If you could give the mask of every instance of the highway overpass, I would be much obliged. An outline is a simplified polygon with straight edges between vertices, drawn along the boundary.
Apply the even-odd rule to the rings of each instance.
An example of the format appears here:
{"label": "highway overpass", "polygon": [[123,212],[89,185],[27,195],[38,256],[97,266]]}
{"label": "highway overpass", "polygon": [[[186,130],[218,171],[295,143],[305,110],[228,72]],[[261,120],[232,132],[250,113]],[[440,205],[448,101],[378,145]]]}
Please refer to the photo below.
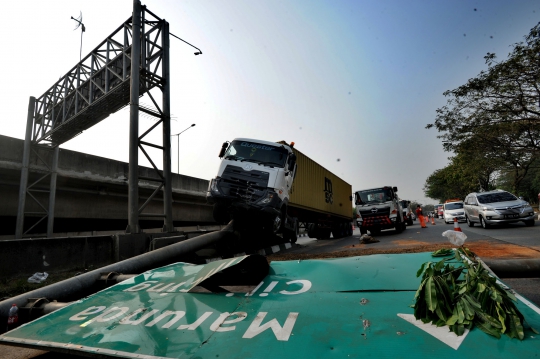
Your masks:
{"label": "highway overpass", "polygon": [[[74,235],[78,233],[88,235],[96,231],[122,231],[127,227],[128,211],[128,163],[64,149],[60,149],[59,157],[54,230],[55,236]],[[0,239],[14,239],[24,140],[0,135]],[[213,224],[212,207],[206,204],[205,194],[210,181],[172,173],[173,211],[174,223],[175,227]],[[29,185],[35,181],[48,170],[35,156],[31,156]],[[139,180],[139,201],[141,205],[156,188],[156,182]],[[145,209],[145,213],[163,214],[163,204],[162,195],[158,194]],[[141,218],[140,223],[142,229],[161,228],[163,224],[163,219]],[[25,212],[38,212],[43,211],[35,201],[27,196]],[[157,178],[155,171],[151,168],[139,166],[139,176]],[[29,233],[34,237],[46,232],[46,221],[43,221]],[[37,192],[36,197],[41,203],[48,204],[48,192]],[[27,216],[25,220],[25,230],[38,220],[40,216]],[[44,151],[41,156],[52,156],[52,152]]]}

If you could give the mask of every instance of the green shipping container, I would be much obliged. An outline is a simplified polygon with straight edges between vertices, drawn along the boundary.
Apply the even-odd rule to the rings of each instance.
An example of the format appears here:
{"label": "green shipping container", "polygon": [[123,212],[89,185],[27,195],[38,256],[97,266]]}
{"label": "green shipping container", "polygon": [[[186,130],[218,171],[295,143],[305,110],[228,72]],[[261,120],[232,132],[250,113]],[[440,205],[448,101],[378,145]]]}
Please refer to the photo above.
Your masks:
{"label": "green shipping container", "polygon": [[[351,200],[352,192],[352,186],[307,156],[293,146],[293,150],[297,157],[297,171],[291,191],[289,206],[293,208],[300,220],[308,222],[316,218],[326,218],[331,221],[337,218],[350,221],[352,220],[352,204]],[[278,143],[287,144],[284,140]]]}

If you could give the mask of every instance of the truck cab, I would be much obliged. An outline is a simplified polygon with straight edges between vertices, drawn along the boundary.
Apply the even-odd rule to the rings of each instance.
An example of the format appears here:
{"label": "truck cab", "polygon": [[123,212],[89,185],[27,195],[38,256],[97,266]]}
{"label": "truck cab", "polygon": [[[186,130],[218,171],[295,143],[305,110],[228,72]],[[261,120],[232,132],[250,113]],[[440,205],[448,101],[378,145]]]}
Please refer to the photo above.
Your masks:
{"label": "truck cab", "polygon": [[406,228],[406,224],[399,198],[397,194],[397,187],[385,186],[377,188],[367,189],[355,192],[356,218],[357,224],[360,229],[361,234],[366,234],[368,229],[373,236],[379,234],[381,230],[394,228],[398,234]]}
{"label": "truck cab", "polygon": [[221,161],[217,176],[210,181],[207,193],[207,202],[213,205],[213,217],[219,223],[228,223],[232,218],[258,222],[264,229],[276,234],[283,231],[285,226],[292,226],[287,219],[287,208],[289,197],[296,171],[296,156],[292,149],[294,142],[290,145],[246,138],[237,138],[230,142],[225,142],[219,154]]}

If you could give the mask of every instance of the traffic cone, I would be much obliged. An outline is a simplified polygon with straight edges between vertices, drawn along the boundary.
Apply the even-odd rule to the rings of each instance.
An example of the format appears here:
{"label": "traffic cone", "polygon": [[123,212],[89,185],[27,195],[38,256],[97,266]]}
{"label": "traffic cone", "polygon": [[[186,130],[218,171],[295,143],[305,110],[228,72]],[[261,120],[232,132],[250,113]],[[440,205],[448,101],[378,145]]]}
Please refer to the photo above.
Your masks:
{"label": "traffic cone", "polygon": [[431,221],[432,225],[435,225],[436,224],[433,216],[431,217],[432,221],[432,223]]}
{"label": "traffic cone", "polygon": [[462,231],[459,225],[458,221],[456,217],[454,217],[454,231],[462,232]]}

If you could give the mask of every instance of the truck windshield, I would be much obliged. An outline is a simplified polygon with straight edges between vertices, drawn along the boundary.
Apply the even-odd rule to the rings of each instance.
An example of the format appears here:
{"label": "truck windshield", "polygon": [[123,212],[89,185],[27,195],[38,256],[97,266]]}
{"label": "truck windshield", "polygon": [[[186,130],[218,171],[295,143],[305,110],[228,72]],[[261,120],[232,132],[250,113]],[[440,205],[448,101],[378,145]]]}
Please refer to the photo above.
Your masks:
{"label": "truck windshield", "polygon": [[400,202],[400,203],[402,207],[404,210],[407,209],[408,209],[408,202],[403,200],[401,201]]}
{"label": "truck windshield", "polygon": [[392,200],[393,196],[392,191],[390,187],[383,187],[385,188],[380,188],[361,191],[356,192],[355,196],[356,198],[356,204],[359,205],[367,204],[382,203]]}
{"label": "truck windshield", "polygon": [[233,141],[230,145],[225,154],[224,158],[227,159],[241,161],[246,161],[258,163],[270,166],[284,167],[288,152],[284,147],[273,146],[265,144],[262,144],[245,141]]}

